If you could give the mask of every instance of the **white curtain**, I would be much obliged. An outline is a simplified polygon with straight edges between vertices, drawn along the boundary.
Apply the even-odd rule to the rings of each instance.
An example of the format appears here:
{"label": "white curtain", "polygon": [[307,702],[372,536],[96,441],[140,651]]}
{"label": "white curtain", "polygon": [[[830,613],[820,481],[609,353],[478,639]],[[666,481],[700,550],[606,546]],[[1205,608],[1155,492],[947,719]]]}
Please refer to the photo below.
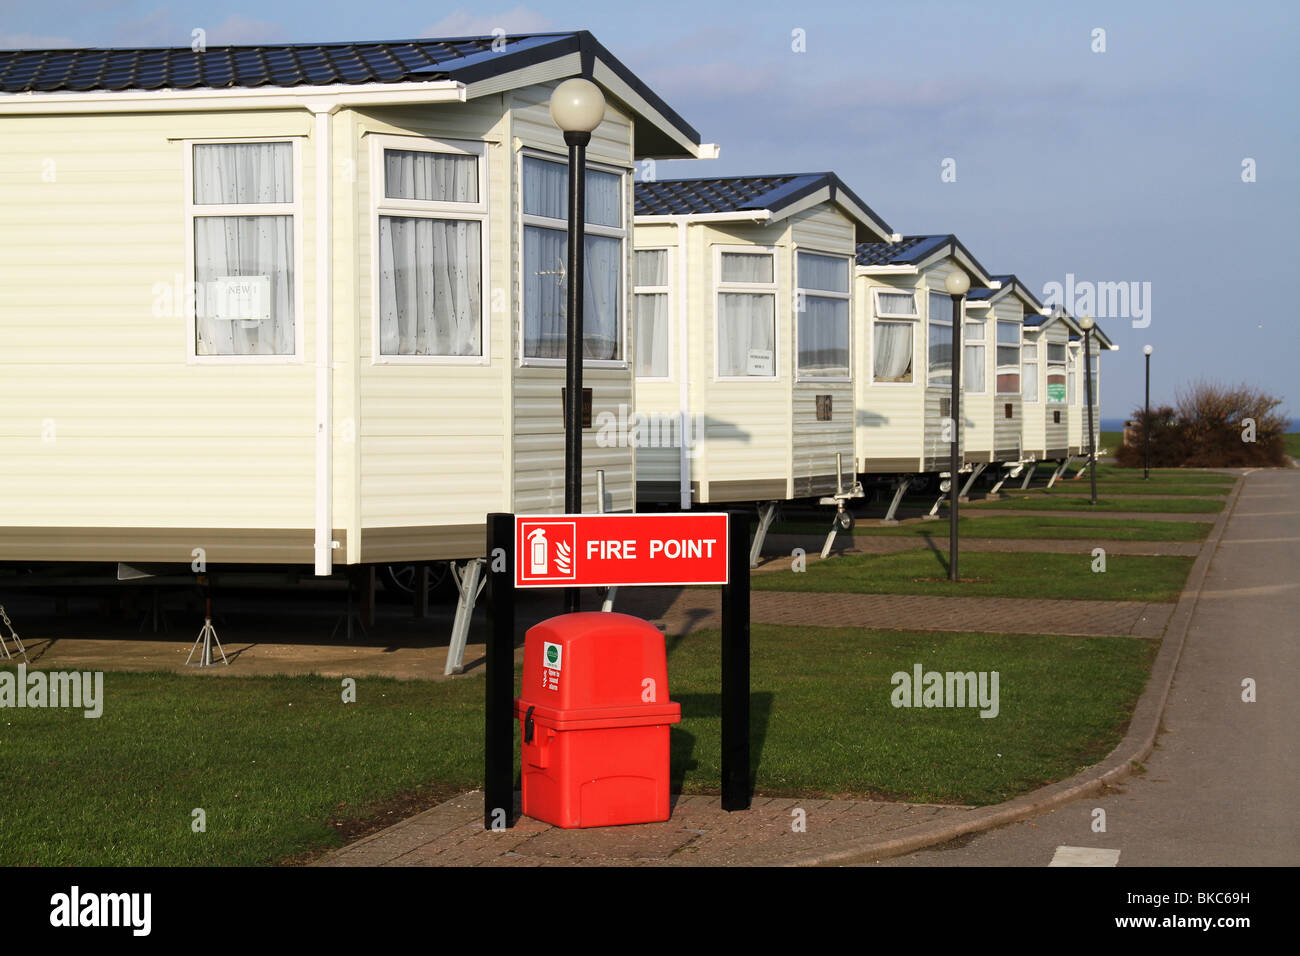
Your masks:
{"label": "white curtain", "polygon": [[637,250],[635,254],[635,285],[641,287],[663,287],[668,285],[667,260],[667,250]]}
{"label": "white curtain", "polygon": [[[523,167],[524,214],[568,221],[568,171],[567,164],[525,156]],[[590,224],[618,227],[622,225],[622,176],[589,168],[586,172],[585,221]]]}
{"label": "white curtain", "polygon": [[773,282],[773,256],[767,253],[730,253],[724,252],[721,256],[721,270],[720,281],[726,283],[766,284]]}
{"label": "white curtain", "polygon": [[650,294],[638,294],[634,297],[636,332],[636,375],[643,377],[667,377],[669,373],[668,295],[660,293]]}
{"label": "white curtain", "polygon": [[1037,344],[1025,343],[1022,348],[1022,394],[1025,402],[1039,402],[1038,376]]}
{"label": "white curtain", "polygon": [[413,200],[478,203],[478,156],[407,150],[385,149],[385,195],[390,198]]}
{"label": "white curtain", "polygon": [[847,376],[849,361],[849,300],[807,295],[804,299],[804,309],[798,316],[799,371],[824,376]]}
{"label": "white curtain", "polygon": [[476,221],[382,216],[379,223],[380,350],[382,355],[481,356],[482,291],[481,224]]}
{"label": "white curtain", "polygon": [[[743,376],[752,374],[770,377],[774,376],[775,298],[773,294],[725,293],[718,294],[718,330],[719,376]],[[750,352],[755,352],[752,365]]]}
{"label": "white curtain", "polygon": [[874,327],[873,352],[873,377],[876,382],[912,382],[913,334],[913,324],[906,322],[892,322],[876,321]]}
{"label": "white curtain", "polygon": [[964,351],[962,375],[964,388],[968,391],[975,392],[985,392],[985,347],[981,345],[966,345]]}
{"label": "white curtain", "polygon": [[1076,354],[1071,350],[1068,361],[1067,380],[1068,392],[1067,401],[1069,405],[1078,405],[1077,389],[1078,377],[1078,364]]}
{"label": "white curtain", "polygon": [[[524,230],[524,319],[525,353],[526,357],[563,359],[566,353],[567,313],[565,272],[567,255],[567,232],[527,225]],[[583,304],[584,356],[591,359],[618,359],[621,355],[621,333],[618,308],[622,277],[622,239],[587,234],[585,238],[584,279],[585,295]]]}
{"label": "white curtain", "polygon": [[[293,215],[251,216],[204,216],[194,218],[197,355],[292,355],[295,351]],[[194,203],[209,206],[256,203],[291,203],[293,199],[292,145],[288,143],[204,144],[193,146]],[[266,280],[270,302],[260,304],[259,312],[269,312],[268,320],[238,318],[223,300],[222,290],[230,277],[252,277]]]}
{"label": "white curtain", "polygon": [[801,289],[848,293],[848,272],[846,259],[801,252],[798,256],[798,284]]}
{"label": "white curtain", "polygon": [[932,386],[943,386],[950,385],[952,381],[951,367],[953,351],[952,300],[950,296],[930,292],[928,307],[929,324],[928,329],[928,384]]}
{"label": "white curtain", "polygon": [[886,292],[880,291],[878,295],[878,314],[899,315],[916,315],[915,299],[913,293],[904,293]]}

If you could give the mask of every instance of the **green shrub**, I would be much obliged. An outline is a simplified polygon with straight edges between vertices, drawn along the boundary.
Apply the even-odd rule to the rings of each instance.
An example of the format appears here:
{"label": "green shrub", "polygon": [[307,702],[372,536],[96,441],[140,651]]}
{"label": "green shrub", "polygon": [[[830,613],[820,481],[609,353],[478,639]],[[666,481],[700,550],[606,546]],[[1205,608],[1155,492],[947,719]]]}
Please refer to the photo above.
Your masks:
{"label": "green shrub", "polygon": [[1142,467],[1144,437],[1150,429],[1150,467],[1238,467],[1279,466],[1285,464],[1284,435],[1287,421],[1276,411],[1283,401],[1246,384],[1230,387],[1200,380],[1176,395],[1176,406],[1162,406],[1152,410],[1149,422],[1144,409],[1138,409],[1133,417],[1137,424],[1128,435],[1134,443],[1122,445],[1115,456],[1122,467]]}

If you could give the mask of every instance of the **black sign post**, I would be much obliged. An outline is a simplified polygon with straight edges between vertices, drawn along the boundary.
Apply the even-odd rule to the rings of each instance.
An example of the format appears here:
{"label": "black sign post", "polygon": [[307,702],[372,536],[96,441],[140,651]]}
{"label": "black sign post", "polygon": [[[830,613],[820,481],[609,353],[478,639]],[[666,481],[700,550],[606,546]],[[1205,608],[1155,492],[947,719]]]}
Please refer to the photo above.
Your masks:
{"label": "black sign post", "polygon": [[748,809],[751,803],[750,768],[750,576],[748,564],[749,540],[749,515],[731,511],[728,515],[728,583],[722,587],[722,724],[721,730],[722,762],[722,808],[728,811]]}
{"label": "black sign post", "polygon": [[513,712],[515,601],[515,560],[514,515],[505,513],[492,513],[487,516],[487,593],[488,629],[485,658],[486,667],[484,824],[486,830],[513,826],[514,792],[514,751]]}
{"label": "black sign post", "polygon": [[[509,828],[514,823],[514,667],[516,522],[514,514],[494,513],[487,515],[487,597],[488,629],[486,649],[484,829]],[[750,638],[749,515],[739,512],[728,512],[727,582],[722,588],[722,684],[721,688],[722,740],[722,808],[728,811],[749,809],[753,797],[750,781]]]}

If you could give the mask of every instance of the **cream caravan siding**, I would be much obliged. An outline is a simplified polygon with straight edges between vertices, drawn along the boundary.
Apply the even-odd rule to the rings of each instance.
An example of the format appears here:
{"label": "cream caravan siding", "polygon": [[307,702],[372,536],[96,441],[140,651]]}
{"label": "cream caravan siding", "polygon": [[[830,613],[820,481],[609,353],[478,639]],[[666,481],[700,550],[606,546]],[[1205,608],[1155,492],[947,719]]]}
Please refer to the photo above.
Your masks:
{"label": "cream caravan siding", "polygon": [[[0,236],[0,455],[0,505],[7,526],[311,529],[314,521],[314,227],[315,168],[309,113],[297,111],[166,115],[6,116],[0,124],[5,148],[0,164],[0,201],[6,226]],[[187,364],[189,330],[184,304],[186,282],[185,153],[180,138],[257,137],[300,137],[300,253],[298,326],[305,331],[302,356],[283,364]],[[187,563],[192,559],[188,542],[174,557]]]}
{"label": "cream caravan siding", "polygon": [[[1022,347],[1026,344],[1037,344],[1037,393],[1038,401],[1031,401],[1027,396],[1023,402],[1023,419],[1022,446],[1025,453],[1039,459],[1043,458],[1046,448],[1046,432],[1044,423],[1045,371],[1045,348],[1046,340],[1041,332],[1025,327],[1022,333]],[[1022,376],[1022,397],[1025,383]],[[1022,369],[1024,364],[1022,351]]]}
{"label": "cream caravan siding", "polygon": [[925,393],[924,376],[924,304],[918,304],[919,317],[914,324],[913,349],[913,383],[873,383],[873,355],[875,304],[874,288],[917,293],[915,276],[885,277],[855,275],[854,321],[856,337],[855,354],[858,358],[855,390],[857,394],[855,452],[860,472],[905,472],[919,469],[922,450]]}
{"label": "cream caravan siding", "polygon": [[[845,475],[854,472],[854,393],[852,381],[799,380],[796,376],[793,392],[792,467],[795,496],[830,494],[836,490],[835,478],[838,453]],[[823,204],[790,217],[790,233],[794,251],[826,254],[844,258],[849,281],[850,375],[854,344],[852,291],[855,244],[855,224],[835,207]],[[832,416],[830,421],[818,421],[816,413],[818,395],[829,396]],[[791,369],[797,369],[797,324],[791,327]],[[797,256],[792,256],[791,283],[797,283]]]}
{"label": "cream caravan siding", "polygon": [[[785,222],[769,226],[720,223],[694,225],[689,228],[692,260],[690,293],[692,372],[692,412],[703,416],[703,454],[695,477],[702,482],[702,502],[724,500],[717,486],[730,482],[786,484],[785,498],[794,494],[790,487],[792,411],[791,255]],[[774,246],[776,337],[775,378],[761,380],[718,380],[716,359],[717,299],[715,284],[715,253],[718,246]]]}
{"label": "cream caravan siding", "polygon": [[[357,373],[360,402],[357,443],[359,455],[361,542],[380,539],[366,530],[483,524],[485,513],[510,510],[506,474],[509,434],[507,312],[497,311],[509,289],[510,171],[501,96],[490,96],[465,103],[355,111],[355,183],[352,188],[355,236],[348,267],[357,277],[358,291],[350,347],[358,356]],[[489,289],[483,290],[489,321],[487,340],[491,364],[384,364],[375,353],[376,292],[374,282],[377,219],[375,199],[382,189],[382,169],[372,169],[371,136],[379,135],[487,142],[488,184]]]}
{"label": "cream caravan siding", "polygon": [[[1067,450],[1069,407],[1066,402],[1054,403],[1047,400],[1046,388],[1048,364],[1046,354],[1042,355],[1045,441],[1045,450],[1050,453],[1061,453]],[[1051,345],[1064,345],[1068,340],[1067,328],[1059,322],[1053,322],[1042,335],[1042,341]],[[1060,412],[1060,422],[1054,421],[1056,412]],[[1042,351],[1046,353],[1048,345],[1044,345]]]}
{"label": "cream caravan siding", "polygon": [[[518,513],[563,511],[564,496],[564,443],[561,389],[564,383],[564,365],[519,365],[522,352],[521,233],[520,223],[522,195],[519,180],[520,148],[538,149],[562,158],[568,155],[563,136],[549,116],[549,98],[556,84],[548,83],[513,91],[507,101],[511,103],[510,160],[514,185],[510,192],[512,264],[510,310],[513,331],[510,350],[513,396],[513,510]],[[629,511],[635,508],[636,450],[626,440],[610,442],[602,437],[601,423],[628,417],[634,409],[633,351],[635,343],[630,321],[630,292],[632,277],[632,130],[630,118],[609,102],[604,120],[594,132],[587,154],[588,162],[612,164],[628,171],[624,179],[624,220],[628,230],[622,290],[624,325],[624,364],[618,368],[584,368],[584,388],[592,388],[592,426],[583,435],[583,511],[596,512],[596,471],[605,471],[607,499],[604,510]]]}

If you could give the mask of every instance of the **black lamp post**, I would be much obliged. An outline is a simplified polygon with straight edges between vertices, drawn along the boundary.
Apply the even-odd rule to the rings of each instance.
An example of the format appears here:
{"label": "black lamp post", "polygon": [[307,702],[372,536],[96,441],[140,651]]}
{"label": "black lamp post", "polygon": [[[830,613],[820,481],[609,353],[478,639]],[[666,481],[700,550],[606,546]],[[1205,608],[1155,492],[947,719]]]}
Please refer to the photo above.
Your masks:
{"label": "black lamp post", "polygon": [[1148,344],[1143,349],[1145,357],[1145,397],[1144,440],[1144,480],[1149,480],[1149,454],[1151,421],[1150,408],[1150,378],[1152,346]]}
{"label": "black lamp post", "polygon": [[1089,457],[1090,492],[1090,504],[1097,505],[1096,474],[1096,435],[1094,426],[1093,395],[1091,367],[1090,339],[1095,323],[1091,316],[1083,315],[1079,324],[1084,333],[1086,399],[1088,411]]}
{"label": "black lamp post", "polygon": [[[584,343],[583,310],[585,233],[585,152],[593,131],[604,118],[605,102],[601,90],[589,80],[574,77],[558,85],[550,100],[550,116],[563,133],[568,149],[568,221],[566,279],[567,342],[566,350],[565,455],[565,513],[578,514],[582,512],[582,455],[583,361]],[[566,591],[565,604],[567,613],[580,610],[580,590],[570,587]]]}
{"label": "black lamp post", "polygon": [[951,386],[950,411],[953,423],[950,453],[950,545],[949,563],[950,579],[953,583],[959,581],[958,562],[959,478],[960,459],[961,387],[961,361],[964,348],[962,325],[962,300],[970,286],[970,279],[963,270],[958,269],[948,275],[945,281],[945,288],[951,297],[952,307],[953,342],[951,366]]}

